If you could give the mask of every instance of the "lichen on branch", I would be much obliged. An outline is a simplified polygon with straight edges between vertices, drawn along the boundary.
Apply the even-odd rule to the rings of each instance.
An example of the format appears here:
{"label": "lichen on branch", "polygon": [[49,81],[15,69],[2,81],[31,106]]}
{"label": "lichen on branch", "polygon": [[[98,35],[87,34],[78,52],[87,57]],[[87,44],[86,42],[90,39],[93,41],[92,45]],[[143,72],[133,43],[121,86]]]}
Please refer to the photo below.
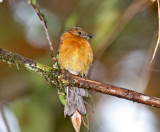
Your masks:
{"label": "lichen on branch", "polygon": [[19,66],[22,66],[26,68],[26,69],[30,71],[39,73],[43,75],[48,79],[46,80],[52,81],[49,83],[56,85],[57,85],[57,82],[58,78],[57,80],[60,70],[57,68],[52,68],[48,66],[44,65],[43,65],[32,60],[19,55],[3,49],[1,47],[0,49],[0,60],[3,60],[1,61],[6,62],[10,65],[15,65],[19,70]]}
{"label": "lichen on branch", "polygon": [[19,55],[5,50],[0,48],[0,60],[1,60],[8,63],[8,64],[12,64],[19,67],[20,65],[31,71],[39,73],[43,75],[50,84],[54,84],[55,86],[59,88],[63,88],[66,86],[78,87],[101,93],[110,95],[136,102],[143,104],[148,105],[155,107],[160,108],[160,99],[156,97],[143,94],[144,93],[139,93],[135,91],[126,89],[108,84],[106,84],[85,78],[80,77],[72,74],[66,71],[62,70],[61,70],[58,68],[53,68],[37,63],[34,61]]}

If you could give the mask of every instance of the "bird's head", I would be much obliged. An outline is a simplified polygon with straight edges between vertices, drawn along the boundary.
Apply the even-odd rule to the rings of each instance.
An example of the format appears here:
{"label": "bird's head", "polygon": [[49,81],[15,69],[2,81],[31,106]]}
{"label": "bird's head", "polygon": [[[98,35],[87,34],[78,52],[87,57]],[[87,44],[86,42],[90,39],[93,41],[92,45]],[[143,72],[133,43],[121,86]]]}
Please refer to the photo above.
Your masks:
{"label": "bird's head", "polygon": [[78,27],[73,27],[71,28],[65,32],[64,33],[62,36],[62,38],[64,34],[65,35],[69,33],[70,34],[76,37],[85,38],[83,39],[90,40],[88,39],[95,37],[92,35],[90,35],[85,32],[82,28]]}

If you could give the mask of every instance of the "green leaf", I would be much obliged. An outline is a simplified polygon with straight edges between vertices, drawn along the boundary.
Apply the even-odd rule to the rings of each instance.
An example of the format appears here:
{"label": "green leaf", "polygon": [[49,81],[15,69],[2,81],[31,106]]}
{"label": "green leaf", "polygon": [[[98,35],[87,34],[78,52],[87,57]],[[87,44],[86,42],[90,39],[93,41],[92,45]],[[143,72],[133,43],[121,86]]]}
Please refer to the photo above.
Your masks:
{"label": "green leaf", "polygon": [[36,0],[35,0],[30,0],[35,6],[37,2]]}
{"label": "green leaf", "polygon": [[66,103],[66,96],[64,92],[60,92],[59,94],[59,98],[62,104],[65,105]]}

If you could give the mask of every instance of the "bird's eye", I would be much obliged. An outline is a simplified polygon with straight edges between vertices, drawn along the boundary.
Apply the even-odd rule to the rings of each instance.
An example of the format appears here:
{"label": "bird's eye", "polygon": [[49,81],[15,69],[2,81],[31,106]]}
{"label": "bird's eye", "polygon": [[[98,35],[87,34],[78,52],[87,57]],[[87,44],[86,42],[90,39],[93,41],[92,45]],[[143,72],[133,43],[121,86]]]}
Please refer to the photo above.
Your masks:
{"label": "bird's eye", "polygon": [[80,35],[83,33],[79,32],[77,33]]}

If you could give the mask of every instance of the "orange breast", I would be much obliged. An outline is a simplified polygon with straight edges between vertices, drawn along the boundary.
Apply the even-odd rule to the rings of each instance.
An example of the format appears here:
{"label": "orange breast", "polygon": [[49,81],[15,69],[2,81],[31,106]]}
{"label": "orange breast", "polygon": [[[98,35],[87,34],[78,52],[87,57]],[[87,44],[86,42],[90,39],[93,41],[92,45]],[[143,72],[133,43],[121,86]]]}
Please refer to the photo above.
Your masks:
{"label": "orange breast", "polygon": [[91,64],[93,59],[93,55],[92,50],[89,43],[86,39],[81,38],[79,37],[71,36],[69,37],[63,37],[63,38],[60,45],[59,50],[59,57],[58,61],[61,68],[67,70],[73,74],[80,74],[82,77],[85,73],[86,75]]}

